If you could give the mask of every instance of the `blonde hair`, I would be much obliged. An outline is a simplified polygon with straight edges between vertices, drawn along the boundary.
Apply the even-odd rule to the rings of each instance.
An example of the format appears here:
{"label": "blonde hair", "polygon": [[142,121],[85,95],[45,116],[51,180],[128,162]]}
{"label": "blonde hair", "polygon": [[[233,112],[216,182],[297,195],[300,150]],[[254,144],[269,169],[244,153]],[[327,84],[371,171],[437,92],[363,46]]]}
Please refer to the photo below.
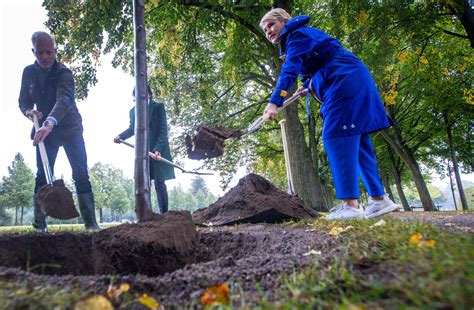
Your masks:
{"label": "blonde hair", "polygon": [[262,18],[259,25],[260,25],[261,28],[263,28],[262,24],[264,21],[271,20],[278,20],[286,22],[287,21],[291,19],[291,15],[283,9],[279,8],[274,8],[266,13]]}

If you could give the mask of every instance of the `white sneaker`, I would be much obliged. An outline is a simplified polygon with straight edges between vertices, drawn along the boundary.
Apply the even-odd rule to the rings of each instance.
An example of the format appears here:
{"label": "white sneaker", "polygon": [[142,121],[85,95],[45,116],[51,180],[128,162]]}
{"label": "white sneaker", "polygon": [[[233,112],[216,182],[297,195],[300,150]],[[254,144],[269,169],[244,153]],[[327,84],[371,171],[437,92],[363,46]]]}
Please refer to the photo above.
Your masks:
{"label": "white sneaker", "polygon": [[367,208],[366,208],[364,213],[366,218],[372,218],[381,216],[394,211],[398,209],[400,207],[394,203],[391,199],[386,196],[384,196],[383,200],[371,200],[368,204]]}
{"label": "white sneaker", "polygon": [[329,220],[342,220],[351,219],[364,218],[364,211],[360,208],[354,208],[350,206],[345,202],[343,202],[343,203],[336,206],[330,210],[330,214],[328,214],[325,218]]}

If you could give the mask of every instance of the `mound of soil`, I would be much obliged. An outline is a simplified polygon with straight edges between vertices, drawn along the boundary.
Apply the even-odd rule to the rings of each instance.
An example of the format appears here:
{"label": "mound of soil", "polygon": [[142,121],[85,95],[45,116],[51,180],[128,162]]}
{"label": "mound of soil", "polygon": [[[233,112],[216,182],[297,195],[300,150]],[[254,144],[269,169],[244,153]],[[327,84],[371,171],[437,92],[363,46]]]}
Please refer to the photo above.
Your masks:
{"label": "mound of soil", "polygon": [[72,193],[65,185],[63,180],[59,179],[54,181],[52,185],[45,185],[40,188],[35,196],[36,201],[43,210],[45,214],[54,218],[67,220],[80,216],[75,207],[73,198]]}
{"label": "mound of soil", "polygon": [[279,189],[270,182],[261,176],[252,173],[239,180],[238,184],[230,190],[221,198],[207,208],[197,210],[192,216],[194,223],[202,225],[229,225],[247,223],[276,223],[288,220],[299,219],[315,218],[320,215],[314,210],[305,206],[303,202],[299,197],[290,195]]}
{"label": "mound of soil", "polygon": [[195,262],[195,249],[197,242],[196,231],[189,212],[170,211],[162,215],[154,214],[153,221],[136,224],[125,224],[96,233],[93,238],[94,269],[96,274],[132,274],[139,273],[153,276],[162,274],[178,269]]}
{"label": "mound of soil", "polygon": [[189,212],[169,211],[162,216],[155,215],[154,220],[149,222],[134,224],[126,224],[89,234],[85,233],[79,234],[68,233],[7,236],[0,236],[0,266],[21,268],[35,273],[64,275],[69,274],[81,275],[104,274],[146,274],[152,276],[158,275],[173,271],[195,262],[195,256],[197,240],[196,231]]}
{"label": "mound of soil", "polygon": [[220,156],[224,153],[225,140],[231,138],[237,138],[242,135],[242,131],[237,131],[220,126],[214,126],[208,127],[200,125],[197,129],[197,133],[192,138],[188,135],[186,138],[186,144],[188,156],[191,159],[199,160],[208,158],[212,158]]}

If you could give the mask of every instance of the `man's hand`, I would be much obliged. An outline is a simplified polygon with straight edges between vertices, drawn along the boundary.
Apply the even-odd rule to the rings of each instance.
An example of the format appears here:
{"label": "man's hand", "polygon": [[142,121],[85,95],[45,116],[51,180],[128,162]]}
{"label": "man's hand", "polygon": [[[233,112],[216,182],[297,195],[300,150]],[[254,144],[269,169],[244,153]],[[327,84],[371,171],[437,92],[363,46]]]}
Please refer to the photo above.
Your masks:
{"label": "man's hand", "polygon": [[121,143],[123,139],[122,140],[121,136],[118,136],[114,138],[114,143],[116,143],[120,144]]}
{"label": "man's hand", "polygon": [[154,153],[153,151],[150,155],[150,157],[154,160],[159,161],[161,159],[161,155],[160,152],[156,151]]}
{"label": "man's hand", "polygon": [[266,119],[273,120],[276,116],[278,112],[278,107],[277,105],[272,103],[268,103],[266,108],[265,109],[263,114],[263,118]]}
{"label": "man's hand", "polygon": [[33,120],[33,115],[36,114],[38,119],[40,120],[44,117],[43,116],[42,112],[32,109],[28,110],[27,110],[25,114],[32,122]]}
{"label": "man's hand", "polygon": [[43,126],[36,131],[34,138],[34,145],[36,145],[41,142],[43,142],[46,138],[51,132],[53,130],[53,126],[48,125],[44,125],[46,126]]}

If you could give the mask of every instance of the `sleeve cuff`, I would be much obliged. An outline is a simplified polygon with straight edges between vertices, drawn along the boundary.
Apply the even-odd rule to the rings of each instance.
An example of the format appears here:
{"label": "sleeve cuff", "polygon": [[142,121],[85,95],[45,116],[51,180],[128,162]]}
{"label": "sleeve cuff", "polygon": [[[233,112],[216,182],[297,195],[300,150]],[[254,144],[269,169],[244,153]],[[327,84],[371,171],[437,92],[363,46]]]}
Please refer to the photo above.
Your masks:
{"label": "sleeve cuff", "polygon": [[53,121],[55,126],[59,123],[58,122],[56,118],[50,115],[51,116],[49,116],[45,119]]}
{"label": "sleeve cuff", "polygon": [[283,104],[284,100],[287,95],[288,94],[286,90],[276,89],[273,93],[269,101],[271,103],[275,104],[279,107],[281,107]]}

